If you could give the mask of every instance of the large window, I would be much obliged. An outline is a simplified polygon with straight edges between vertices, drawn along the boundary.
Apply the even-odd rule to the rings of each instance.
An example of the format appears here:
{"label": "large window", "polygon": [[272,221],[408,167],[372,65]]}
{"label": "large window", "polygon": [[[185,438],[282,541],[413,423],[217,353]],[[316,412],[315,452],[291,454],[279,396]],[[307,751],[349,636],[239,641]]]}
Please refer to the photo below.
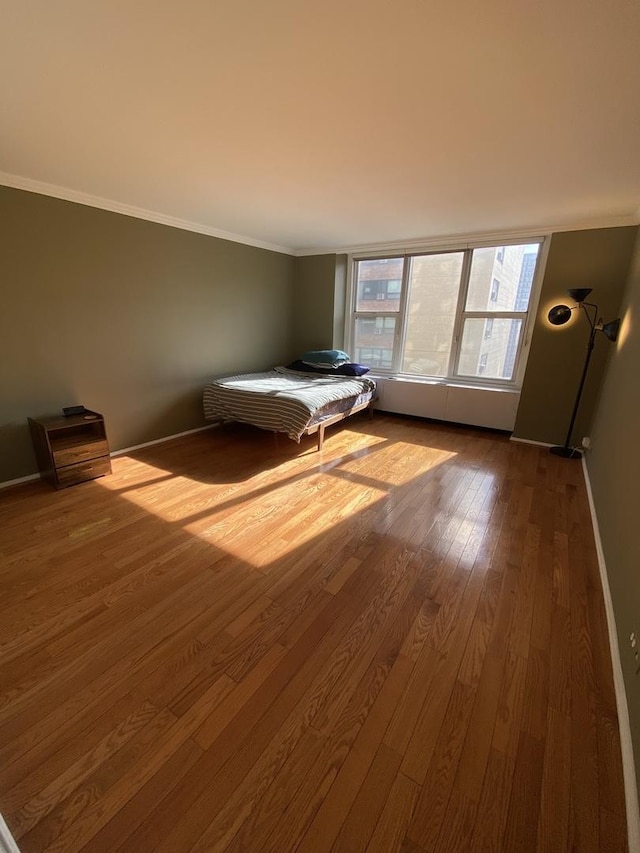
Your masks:
{"label": "large window", "polygon": [[536,242],[385,258],[354,260],[353,310],[351,317],[350,344],[354,360],[391,373],[487,382],[499,384],[513,382],[516,377],[540,245]]}

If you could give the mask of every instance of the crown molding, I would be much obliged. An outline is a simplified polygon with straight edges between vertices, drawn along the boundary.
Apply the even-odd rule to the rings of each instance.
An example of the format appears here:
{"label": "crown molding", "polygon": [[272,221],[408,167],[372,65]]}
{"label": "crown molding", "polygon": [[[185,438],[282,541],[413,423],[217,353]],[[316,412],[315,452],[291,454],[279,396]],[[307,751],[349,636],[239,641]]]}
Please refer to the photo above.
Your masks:
{"label": "crown molding", "polygon": [[0,172],[0,185],[35,193],[148,221],[229,241],[288,255],[295,254],[292,249],[208,226],[203,224],[181,219],[157,212],[107,199],[67,188],[12,174]]}
{"label": "crown molding", "polygon": [[492,244],[498,241],[525,239],[536,239],[555,232],[640,225],[640,206],[633,215],[597,218],[544,227],[445,235],[348,246],[328,247],[324,246],[299,249],[274,244],[165,214],[33,179],[0,171],[0,185],[48,196],[196,233],[296,257],[330,254],[369,254],[383,252],[400,252],[452,248],[463,248],[469,244],[476,246],[480,243]]}
{"label": "crown molding", "polygon": [[630,215],[596,218],[592,220],[571,222],[560,225],[551,224],[541,227],[447,235],[393,241],[331,248],[321,247],[297,250],[294,254],[298,257],[327,254],[370,254],[382,252],[405,252],[434,249],[477,247],[481,243],[490,244],[526,239],[537,240],[553,233],[640,225],[640,207],[635,214]]}

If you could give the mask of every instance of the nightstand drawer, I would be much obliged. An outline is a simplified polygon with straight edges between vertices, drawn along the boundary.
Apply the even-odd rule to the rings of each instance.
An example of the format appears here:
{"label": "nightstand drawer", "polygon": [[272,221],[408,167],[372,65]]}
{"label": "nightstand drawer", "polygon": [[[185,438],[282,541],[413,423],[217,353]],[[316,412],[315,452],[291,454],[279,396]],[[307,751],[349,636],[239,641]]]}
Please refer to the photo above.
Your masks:
{"label": "nightstand drawer", "polygon": [[85,462],[81,462],[76,464],[68,465],[62,468],[58,468],[56,472],[57,482],[59,486],[66,486],[89,480],[111,473],[111,465],[109,456],[104,456]]}
{"label": "nightstand drawer", "polygon": [[55,467],[67,466],[109,455],[109,451],[108,442],[103,439],[82,443],[77,446],[69,446],[58,449],[54,446],[52,453]]}

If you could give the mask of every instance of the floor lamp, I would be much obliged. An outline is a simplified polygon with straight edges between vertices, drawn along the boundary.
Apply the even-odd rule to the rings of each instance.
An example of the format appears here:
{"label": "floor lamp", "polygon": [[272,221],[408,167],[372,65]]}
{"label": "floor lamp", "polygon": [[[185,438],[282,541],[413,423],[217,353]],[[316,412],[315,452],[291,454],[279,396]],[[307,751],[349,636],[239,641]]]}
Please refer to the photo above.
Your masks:
{"label": "floor lamp", "polygon": [[571,319],[572,311],[581,310],[587,318],[590,328],[590,332],[583,369],[565,441],[562,446],[555,446],[551,448],[551,453],[566,458],[581,458],[582,452],[571,446],[571,438],[585,383],[597,333],[602,332],[610,341],[615,342],[617,338],[620,325],[620,318],[605,324],[598,316],[598,306],[585,300],[592,291],[591,288],[568,289],[568,294],[577,304],[572,308],[563,304],[554,306],[548,313],[548,319],[551,324],[557,326],[563,325]]}

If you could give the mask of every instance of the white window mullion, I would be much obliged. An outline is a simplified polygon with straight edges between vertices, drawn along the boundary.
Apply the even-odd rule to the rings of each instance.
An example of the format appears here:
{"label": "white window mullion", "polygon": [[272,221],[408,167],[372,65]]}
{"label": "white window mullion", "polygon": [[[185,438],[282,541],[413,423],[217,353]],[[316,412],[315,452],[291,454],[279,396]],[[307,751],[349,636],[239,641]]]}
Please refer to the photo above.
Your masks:
{"label": "white window mullion", "polygon": [[460,352],[464,319],[464,310],[466,303],[471,270],[472,250],[466,250],[464,254],[456,312],[456,316],[452,343],[447,371],[447,378],[452,378],[457,374]]}
{"label": "white window mullion", "polygon": [[352,356],[355,339],[355,328],[357,316],[356,311],[356,276],[357,262],[351,257],[348,269],[346,301],[348,308],[350,320],[346,325],[346,338],[344,342],[344,349]]}
{"label": "white window mullion", "polygon": [[411,267],[411,258],[405,255],[403,263],[403,270],[401,296],[394,343],[393,362],[393,372],[400,372],[404,356],[404,351],[406,335],[407,319],[406,315],[409,298]]}

